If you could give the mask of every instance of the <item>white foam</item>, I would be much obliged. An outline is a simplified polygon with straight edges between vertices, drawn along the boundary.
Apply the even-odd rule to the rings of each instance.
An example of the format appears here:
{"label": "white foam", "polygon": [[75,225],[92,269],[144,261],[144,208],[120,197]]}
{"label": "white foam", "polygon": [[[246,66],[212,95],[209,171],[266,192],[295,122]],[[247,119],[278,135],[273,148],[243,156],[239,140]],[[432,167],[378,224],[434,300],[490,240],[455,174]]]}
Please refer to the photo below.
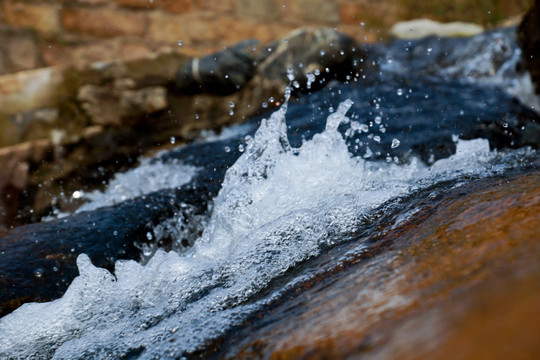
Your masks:
{"label": "white foam", "polygon": [[189,182],[197,172],[196,168],[190,165],[185,165],[179,161],[174,159],[166,162],[156,161],[151,158],[142,158],[138,167],[123,173],[118,173],[108,184],[104,191],[95,191],[86,193],[77,191],[77,195],[88,200],[88,202],[82,205],[76,212],[96,210],[95,209],[116,204],[124,201],[130,199],[164,189],[172,189],[177,188]]}
{"label": "white foam", "polygon": [[[50,303],[28,304],[0,320],[0,359],[12,356],[63,359],[119,357],[128,353],[130,349],[146,349],[139,358],[146,359],[180,355],[184,351],[193,351],[240,320],[259,304],[246,302],[265,287],[269,282],[309,258],[316,256],[328,246],[338,242],[368,221],[370,212],[385,202],[420,188],[462,173],[463,161],[467,159],[466,171],[482,173],[482,165],[495,156],[482,140],[466,142],[459,139],[457,155],[428,168],[416,159],[405,165],[371,162],[351,156],[343,139],[337,130],[338,124],[348,121],[345,114],[353,102],[347,100],[329,117],[325,131],[306,142],[298,149],[291,148],[286,135],[285,106],[264,121],[240,158],[227,172],[222,188],[215,200],[211,219],[203,234],[193,247],[184,253],[158,251],[144,266],[134,261],[117,261],[114,276],[105,270],[94,267],[86,255],[79,256],[77,264],[81,275],[75,279],[63,297]],[[162,173],[157,172],[150,176],[162,177]]]}

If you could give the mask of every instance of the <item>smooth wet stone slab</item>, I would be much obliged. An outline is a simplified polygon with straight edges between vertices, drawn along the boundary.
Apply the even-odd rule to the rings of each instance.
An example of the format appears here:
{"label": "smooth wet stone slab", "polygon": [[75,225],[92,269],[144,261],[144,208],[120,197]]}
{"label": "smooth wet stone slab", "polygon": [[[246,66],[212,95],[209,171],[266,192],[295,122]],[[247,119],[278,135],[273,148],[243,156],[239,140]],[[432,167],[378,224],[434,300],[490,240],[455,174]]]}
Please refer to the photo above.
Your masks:
{"label": "smooth wet stone slab", "polygon": [[[531,359],[540,357],[540,236],[538,230],[540,215],[540,174],[537,170],[513,177],[458,182],[448,189],[432,189],[410,201],[392,223],[382,224],[376,234],[366,238],[368,246],[359,249],[352,243],[342,248],[334,249],[317,261],[311,271],[328,269],[319,276],[299,286],[265,312],[259,313],[218,347],[217,358],[254,359],[330,359],[339,358],[362,359],[509,359]],[[338,260],[346,252],[348,261]]]}

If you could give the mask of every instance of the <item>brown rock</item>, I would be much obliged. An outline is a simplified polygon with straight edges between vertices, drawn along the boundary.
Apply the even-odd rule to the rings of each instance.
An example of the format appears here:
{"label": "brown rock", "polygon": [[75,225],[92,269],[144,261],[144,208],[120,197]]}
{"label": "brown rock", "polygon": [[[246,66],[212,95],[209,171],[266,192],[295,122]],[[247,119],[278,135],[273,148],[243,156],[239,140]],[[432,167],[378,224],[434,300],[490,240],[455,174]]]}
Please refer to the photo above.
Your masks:
{"label": "brown rock", "polygon": [[367,11],[367,4],[349,3],[344,3],[339,5],[339,10],[342,23],[347,24],[358,24],[364,20],[363,16]]}
{"label": "brown rock", "polygon": [[142,42],[124,41],[121,45],[120,53],[120,57],[125,61],[129,61],[137,59],[141,59],[150,56],[153,52],[149,46]]}
{"label": "brown rock", "polygon": [[118,46],[118,41],[115,39],[107,39],[100,41],[86,43],[82,42],[76,46],[70,48],[70,53],[73,63],[77,64],[78,67],[82,67],[89,64],[100,61],[112,60],[119,57]]}
{"label": "brown rock", "polygon": [[87,4],[95,5],[106,4],[112,1],[110,0],[76,0],[78,3]]}
{"label": "brown rock", "polygon": [[14,72],[28,70],[43,66],[38,47],[38,40],[31,30],[19,30],[7,28],[5,29],[0,29],[0,53],[5,53],[5,68],[9,72]]}
{"label": "brown rock", "polygon": [[53,150],[50,141],[46,140],[39,140],[6,147],[0,149],[0,167],[2,170],[0,173],[0,224],[13,225],[12,220],[15,218],[20,207],[19,199],[29,183],[30,167],[33,164],[39,163]]}
{"label": "brown rock", "polygon": [[166,14],[158,13],[149,14],[149,26],[147,35],[150,40],[160,43],[176,44],[180,42],[187,45],[191,44],[184,22],[177,17]]}
{"label": "brown rock", "polygon": [[201,14],[190,14],[182,17],[182,21],[185,25],[185,31],[188,38],[190,42],[194,44],[208,42],[213,42],[218,40],[219,35],[216,27],[216,23],[215,19],[213,15],[209,13],[205,13]]}
{"label": "brown rock", "polygon": [[58,4],[42,4],[44,3],[35,4],[19,1],[8,1],[10,0],[4,2],[2,8],[4,17],[4,21],[8,24],[33,28],[45,35],[54,35],[60,31],[59,10]]}
{"label": "brown rock", "polygon": [[308,21],[312,21],[323,24],[325,23],[332,24],[339,23],[341,20],[338,6],[333,2],[325,0],[296,0],[300,9],[300,15],[304,20]]}
{"label": "brown rock", "polygon": [[79,34],[88,35],[99,37],[130,36],[142,37],[146,29],[146,19],[143,14],[121,11],[115,11],[107,9],[73,8],[65,8],[62,13],[62,22],[66,29]]}
{"label": "brown rock", "polygon": [[[540,247],[537,227],[540,210],[540,172],[535,171],[510,179],[477,180],[453,189],[449,189],[436,201],[426,192],[426,199],[420,201],[418,211],[403,224],[383,224],[380,232],[366,240],[371,246],[313,280],[300,286],[281,305],[271,306],[266,314],[261,314],[241,331],[236,331],[223,349],[222,358],[323,359],[365,358],[370,359],[532,359],[540,357],[540,345],[536,334],[540,333]],[[329,255],[322,263],[336,261]]]}
{"label": "brown rock", "polygon": [[63,80],[62,69],[54,68],[43,68],[41,69],[32,70],[5,75],[0,77],[0,108],[3,113],[12,114],[26,111],[43,107],[48,107],[56,105],[58,98],[58,91],[59,86]]}
{"label": "brown rock", "polygon": [[161,0],[161,5],[164,10],[171,13],[176,14],[180,14],[190,12],[194,9],[193,8],[192,0]]}
{"label": "brown rock", "polygon": [[194,0],[196,7],[201,9],[217,11],[221,14],[224,12],[232,12],[236,10],[237,4],[236,0]]}
{"label": "brown rock", "polygon": [[[216,24],[220,39],[220,42],[228,45],[237,43],[246,39],[246,34],[253,34],[255,30],[259,25],[257,21],[248,19],[240,18],[229,16],[224,16],[219,18]],[[254,34],[253,37],[259,39]]]}
{"label": "brown rock", "polygon": [[278,18],[280,14],[277,0],[261,0],[257,1],[245,0],[237,0],[237,11],[240,16],[245,17],[251,17],[264,20],[274,20]]}
{"label": "brown rock", "polygon": [[153,9],[157,7],[157,2],[156,0],[150,1],[152,0],[115,0],[118,5],[121,6],[129,8],[140,9]]}
{"label": "brown rock", "polygon": [[89,84],[82,86],[78,92],[77,98],[93,125],[123,126],[134,124],[138,122],[146,116],[167,108],[166,89],[162,87],[150,87],[139,89],[132,89],[134,83],[127,78],[125,82],[133,84],[124,86],[120,81],[113,86],[101,86]]}

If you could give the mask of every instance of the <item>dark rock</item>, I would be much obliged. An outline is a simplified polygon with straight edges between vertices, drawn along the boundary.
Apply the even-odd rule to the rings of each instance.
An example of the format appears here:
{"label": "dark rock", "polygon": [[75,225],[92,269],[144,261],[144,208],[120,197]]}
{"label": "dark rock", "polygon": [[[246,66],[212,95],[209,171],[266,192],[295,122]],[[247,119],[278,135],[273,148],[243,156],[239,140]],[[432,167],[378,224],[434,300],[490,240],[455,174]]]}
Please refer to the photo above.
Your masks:
{"label": "dark rock", "polygon": [[518,39],[523,52],[523,58],[527,68],[531,75],[532,80],[535,85],[536,93],[540,94],[540,0],[535,0],[533,5],[525,15],[518,29]]}
{"label": "dark rock", "polygon": [[231,94],[239,90],[253,77],[255,70],[255,56],[253,48],[259,41],[253,40],[247,40],[227,49],[207,56],[202,58],[193,58],[182,67],[176,76],[176,87],[179,92],[189,94],[197,94],[204,93],[222,95],[226,95]]}
{"label": "dark rock", "polygon": [[[332,79],[343,81],[347,80],[347,76],[353,77],[358,66],[354,66],[354,60],[365,55],[364,50],[350,37],[344,34],[328,28],[302,28],[292,32],[283,39],[271,44],[260,53],[258,60],[257,72],[262,78],[273,79],[286,85],[290,83],[288,75],[293,75],[301,91],[312,91],[322,88]],[[308,83],[308,76],[313,78]]]}
{"label": "dark rock", "polygon": [[[83,212],[64,218],[17,227],[10,231],[0,231],[0,318],[26,302],[42,302],[52,300],[61,296],[78,273],[75,260],[79,254],[86,253],[95,265],[112,270],[117,259],[140,259],[140,251],[137,246],[148,241],[147,236],[158,224],[169,218],[183,206],[189,206],[192,215],[202,214],[207,211],[207,204],[210,199],[216,196],[227,168],[239,155],[237,143],[229,153],[223,152],[224,143],[219,143],[195,145],[163,155],[162,161],[172,158],[188,161],[196,166],[205,167],[191,183],[175,190],[165,190],[123,202],[117,205],[98,209],[90,212]],[[160,245],[165,248],[170,247],[169,239],[161,239]]]}

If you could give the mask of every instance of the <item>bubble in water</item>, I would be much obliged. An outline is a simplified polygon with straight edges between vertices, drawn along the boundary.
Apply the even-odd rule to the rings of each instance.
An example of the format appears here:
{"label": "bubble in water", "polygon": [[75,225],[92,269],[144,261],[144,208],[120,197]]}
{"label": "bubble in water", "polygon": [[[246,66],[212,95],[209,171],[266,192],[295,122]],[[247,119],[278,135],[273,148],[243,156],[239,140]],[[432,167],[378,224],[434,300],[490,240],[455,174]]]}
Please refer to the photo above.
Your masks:
{"label": "bubble in water", "polygon": [[395,138],[392,141],[391,148],[393,148],[393,149],[398,147],[400,144],[400,140],[399,140]]}

